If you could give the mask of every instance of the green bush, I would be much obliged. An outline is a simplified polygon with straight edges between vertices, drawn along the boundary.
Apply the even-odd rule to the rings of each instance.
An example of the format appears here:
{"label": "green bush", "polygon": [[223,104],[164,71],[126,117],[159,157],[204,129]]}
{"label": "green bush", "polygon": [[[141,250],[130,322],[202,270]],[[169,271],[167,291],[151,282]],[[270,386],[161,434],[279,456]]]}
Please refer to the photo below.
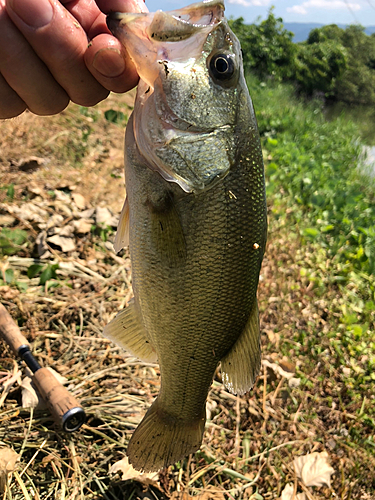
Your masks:
{"label": "green bush", "polygon": [[229,21],[231,28],[236,34],[240,41],[242,48],[245,72],[251,70],[257,74],[260,78],[271,76],[278,80],[290,77],[294,72],[293,68],[296,48],[295,44],[292,42],[293,34],[284,28],[281,18],[276,18],[271,8],[267,19],[257,24],[246,25],[242,17],[238,19]]}

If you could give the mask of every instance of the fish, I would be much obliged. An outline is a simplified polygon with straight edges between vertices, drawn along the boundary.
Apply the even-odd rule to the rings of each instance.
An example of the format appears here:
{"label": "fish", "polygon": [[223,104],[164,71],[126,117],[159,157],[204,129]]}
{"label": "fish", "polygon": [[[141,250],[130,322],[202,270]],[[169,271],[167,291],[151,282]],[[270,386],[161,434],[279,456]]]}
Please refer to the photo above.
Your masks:
{"label": "fish", "polygon": [[127,196],[121,214],[114,245],[116,252],[129,244],[134,298],[104,329],[104,335],[141,360],[160,363],[160,392],[131,437],[127,449],[129,461],[135,469],[147,472],[157,471],[173,464],[199,449],[202,442],[206,418],[206,399],[220,361],[224,386],[232,393],[241,395],[252,388],[260,367],[260,335],[257,290],[267,234],[267,215],[263,158],[256,118],[244,76],[240,43],[229,27],[221,0],[209,0],[169,12],[144,13],[110,13],[106,24],[125,47],[140,76],[134,108],[127,125],[125,136],[125,179]]}

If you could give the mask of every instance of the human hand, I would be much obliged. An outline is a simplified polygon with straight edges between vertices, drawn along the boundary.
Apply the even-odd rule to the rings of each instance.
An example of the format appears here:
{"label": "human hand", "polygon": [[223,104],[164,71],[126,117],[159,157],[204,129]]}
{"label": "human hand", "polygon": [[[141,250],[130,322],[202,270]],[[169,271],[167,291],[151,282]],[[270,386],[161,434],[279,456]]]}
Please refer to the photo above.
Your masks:
{"label": "human hand", "polygon": [[135,68],[119,41],[111,35],[106,25],[105,14],[100,11],[99,6],[105,12],[117,10],[136,12],[147,10],[142,0],[98,0],[97,4],[92,0],[0,0],[0,118],[11,118],[20,114],[27,108],[37,115],[50,115],[58,113],[66,107],[70,100],[84,106],[92,106],[106,98],[109,91],[125,92],[137,85],[138,77]]}

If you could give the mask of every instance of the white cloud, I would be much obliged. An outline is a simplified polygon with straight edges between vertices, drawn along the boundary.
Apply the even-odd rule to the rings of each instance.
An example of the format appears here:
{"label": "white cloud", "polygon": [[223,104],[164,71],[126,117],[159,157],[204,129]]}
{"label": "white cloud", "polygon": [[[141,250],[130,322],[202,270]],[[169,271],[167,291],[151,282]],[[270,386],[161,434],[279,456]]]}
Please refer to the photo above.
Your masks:
{"label": "white cloud", "polygon": [[298,5],[295,5],[292,7],[287,8],[287,11],[298,14],[305,15],[307,14],[309,10],[315,9],[338,10],[344,10],[349,8],[353,11],[357,11],[361,9],[361,5],[358,3],[351,3],[341,0],[307,0]]}
{"label": "white cloud", "polygon": [[228,3],[233,4],[240,5],[245,7],[256,6],[266,6],[270,4],[271,0],[228,0]]}
{"label": "white cloud", "polygon": [[307,14],[309,12],[301,5],[296,5],[290,8],[287,8],[287,11],[303,15]]}

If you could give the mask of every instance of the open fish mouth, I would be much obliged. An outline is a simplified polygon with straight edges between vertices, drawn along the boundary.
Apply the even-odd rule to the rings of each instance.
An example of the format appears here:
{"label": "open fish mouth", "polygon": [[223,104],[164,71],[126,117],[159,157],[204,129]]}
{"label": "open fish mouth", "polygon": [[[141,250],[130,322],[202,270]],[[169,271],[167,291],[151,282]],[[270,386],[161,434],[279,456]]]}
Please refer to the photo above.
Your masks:
{"label": "open fish mouth", "polygon": [[200,30],[211,27],[219,23],[223,19],[224,5],[221,0],[209,0],[198,3],[192,4],[182,9],[164,12],[160,10],[155,13],[126,13],[116,12],[110,13],[107,17],[107,24],[110,30],[117,36],[116,32],[120,26],[135,23],[143,27],[148,26],[144,31],[148,38],[156,41],[171,42],[176,42],[185,40]]}
{"label": "open fish mouth", "polygon": [[107,24],[112,33],[123,43],[135,65],[141,79],[152,88],[157,77],[158,62],[183,60],[187,57],[192,58],[198,57],[208,34],[224,19],[224,5],[222,0],[209,0],[200,3],[196,3],[181,9],[167,12],[159,11],[155,13],[127,13],[115,12],[107,15]]}
{"label": "open fish mouth", "polygon": [[[150,13],[112,13],[107,18],[107,23],[111,31],[122,43],[135,65],[140,78],[133,118],[134,137],[139,151],[150,169],[158,171],[167,182],[177,183],[184,192],[197,192],[210,188],[227,175],[232,164],[235,139],[234,132],[237,105],[236,90],[239,57],[234,48],[234,39],[225,20],[223,0],[206,0],[175,11]],[[212,61],[214,57],[221,58],[236,77],[217,83],[213,78]],[[215,107],[210,96],[215,94]]]}

